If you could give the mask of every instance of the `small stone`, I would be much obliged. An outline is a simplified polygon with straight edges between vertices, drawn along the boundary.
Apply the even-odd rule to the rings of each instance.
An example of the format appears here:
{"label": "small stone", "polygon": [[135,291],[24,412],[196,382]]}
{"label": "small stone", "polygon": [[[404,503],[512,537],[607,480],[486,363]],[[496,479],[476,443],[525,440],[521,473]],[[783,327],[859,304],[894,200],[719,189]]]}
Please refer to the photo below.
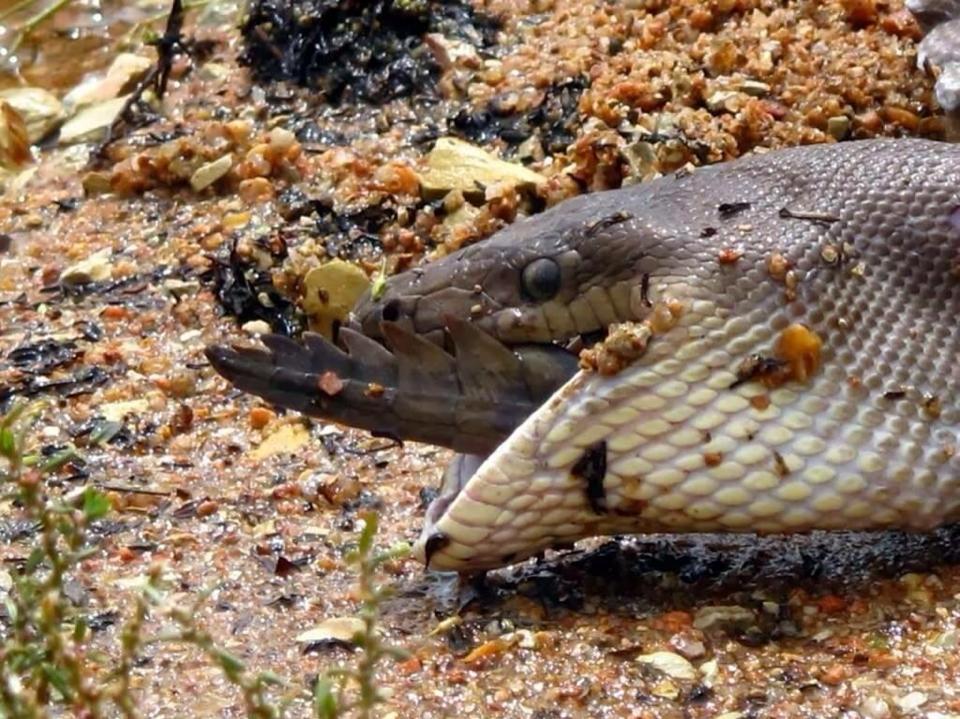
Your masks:
{"label": "small stone", "polygon": [[190,181],[191,187],[195,192],[199,192],[207,188],[226,175],[230,170],[233,164],[233,155],[229,153],[217,159],[200,166],[192,175]]}
{"label": "small stone", "polygon": [[97,410],[107,421],[114,422],[122,422],[129,415],[144,415],[149,409],[149,402],[145,399],[138,399],[134,400],[114,402],[101,405]]}
{"label": "small stone", "polygon": [[687,634],[677,634],[672,637],[669,642],[672,648],[676,650],[681,656],[689,660],[703,657],[706,653],[706,648],[703,642],[696,638]]}
{"label": "small stone", "polygon": [[845,138],[849,131],[851,123],[850,118],[844,115],[830,117],[827,121],[827,129],[829,134],[836,140],[841,140]]}
{"label": "small stone", "polygon": [[697,611],[693,623],[694,628],[708,630],[716,628],[730,630],[744,630],[756,625],[756,617],[752,611],[744,607],[733,605],[721,605],[717,606],[706,606]]}
{"label": "small stone", "polygon": [[659,651],[653,653],[637,656],[636,661],[649,665],[671,678],[683,680],[694,680],[699,676],[696,669],[688,660],[676,653],[665,651]]}
{"label": "small stone", "polygon": [[217,502],[213,500],[208,499],[198,503],[196,510],[196,515],[199,517],[207,517],[212,515],[218,511],[219,507]]}
{"label": "small stone", "polygon": [[485,187],[498,183],[505,182],[518,187],[530,188],[546,181],[543,176],[521,165],[500,160],[478,147],[454,138],[446,137],[439,139],[427,157],[427,171],[419,175],[422,191],[425,197],[439,199],[452,190],[460,190],[466,196],[483,198]]}
{"label": "small stone", "polygon": [[85,81],[71,90],[64,98],[64,105],[72,111],[113,99],[133,91],[138,83],[152,67],[153,63],[150,59],[131,53],[120,53],[114,59],[104,76]]}
{"label": "small stone", "polygon": [[677,699],[679,697],[680,691],[676,684],[668,680],[663,680],[652,687],[650,693],[654,696],[666,699],[673,700]]}
{"label": "small stone", "polygon": [[480,67],[482,62],[475,47],[465,42],[449,38],[439,33],[429,33],[424,36],[424,42],[432,52],[438,64],[442,69],[446,70],[459,66],[475,69]]}
{"label": "small stone", "polygon": [[752,97],[761,97],[767,95],[770,91],[770,86],[763,82],[752,80],[746,80],[740,84],[740,91]]}
{"label": "small stone", "polygon": [[110,262],[112,252],[111,248],[105,248],[85,259],[65,269],[60,276],[61,284],[72,287],[80,286],[96,282],[104,281],[111,278],[113,274],[113,268]]}
{"label": "small stone", "polygon": [[61,127],[59,141],[63,145],[92,142],[99,141],[105,135],[107,130],[114,122],[126,103],[128,97],[122,96],[92,105],[82,110],[68,121]]}
{"label": "small stone", "polygon": [[744,105],[748,97],[745,93],[737,91],[723,90],[719,90],[710,95],[706,100],[707,109],[714,113],[731,112],[731,113],[739,111]]}
{"label": "small stone", "polygon": [[163,290],[173,297],[179,299],[194,294],[200,290],[200,283],[196,281],[188,281],[172,278],[165,280],[162,284]]}
{"label": "small stone", "polygon": [[894,700],[901,712],[905,713],[909,713],[918,709],[928,701],[928,697],[925,693],[918,691],[914,691]]}
{"label": "small stone", "polygon": [[263,177],[256,177],[244,180],[238,185],[238,195],[243,201],[248,203],[268,201],[273,198],[274,194],[273,186],[267,178]]}
{"label": "small stone", "polygon": [[878,696],[867,696],[861,703],[858,710],[864,719],[889,719],[891,716],[891,710],[885,698]]}
{"label": "small stone", "polygon": [[85,196],[89,197],[112,192],[113,190],[109,174],[102,172],[93,171],[85,174],[82,179],[82,186]]}
{"label": "small stone", "polygon": [[249,416],[249,422],[252,429],[262,429],[268,425],[277,415],[271,410],[264,407],[256,407],[251,410]]}
{"label": "small stone", "polygon": [[261,460],[279,454],[294,454],[309,442],[309,432],[302,424],[294,424],[283,426],[265,438],[263,442],[249,453],[254,460]]}
{"label": "small stone", "polygon": [[330,642],[351,643],[354,637],[365,630],[365,623],[360,617],[336,617],[325,620],[317,626],[296,636],[296,642],[307,643]]}
{"label": "small stone", "polygon": [[56,96],[44,89],[33,87],[17,87],[0,91],[0,100],[7,103],[20,114],[26,126],[28,136],[31,143],[36,143],[44,137],[63,121],[65,114],[63,106]]}
{"label": "small stone", "polygon": [[256,336],[257,335],[268,334],[272,333],[272,329],[266,321],[260,320],[253,320],[245,323],[241,326],[241,329],[248,334]]}
{"label": "small stone", "polygon": [[938,647],[951,649],[956,647],[958,643],[958,631],[954,629],[951,629],[940,633],[933,641],[933,644]]}

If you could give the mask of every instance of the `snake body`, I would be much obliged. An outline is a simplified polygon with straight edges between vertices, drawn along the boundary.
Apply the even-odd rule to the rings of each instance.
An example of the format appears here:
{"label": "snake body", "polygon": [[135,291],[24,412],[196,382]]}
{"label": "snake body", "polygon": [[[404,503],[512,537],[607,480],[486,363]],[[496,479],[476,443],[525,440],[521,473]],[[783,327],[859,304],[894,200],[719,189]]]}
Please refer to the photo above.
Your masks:
{"label": "snake body", "polygon": [[[342,351],[315,336],[304,345],[273,339],[270,351],[211,348],[209,355],[217,369],[240,386],[302,411],[465,451],[448,469],[440,495],[429,509],[417,552],[433,568],[466,571],[497,567],[592,534],[709,531],[799,532],[818,529],[930,528],[960,516],[960,147],[929,140],[862,141],[768,152],[610,192],[575,198],[450,256],[390,279],[382,297],[360,301]],[[673,321],[659,325],[620,371],[577,370],[562,345],[623,320],[648,328],[666,303],[675,309]],[[318,388],[318,376],[333,369],[347,388],[332,396]],[[797,332],[801,337],[799,356],[788,348]],[[371,377],[382,392],[370,394]]]}

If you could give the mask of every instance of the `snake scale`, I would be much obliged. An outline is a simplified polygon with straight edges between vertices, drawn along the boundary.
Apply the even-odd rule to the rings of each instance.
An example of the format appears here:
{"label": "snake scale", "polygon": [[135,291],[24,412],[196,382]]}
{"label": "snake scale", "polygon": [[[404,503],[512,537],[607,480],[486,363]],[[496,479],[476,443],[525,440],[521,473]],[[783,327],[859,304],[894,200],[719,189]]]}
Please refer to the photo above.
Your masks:
{"label": "snake scale", "polygon": [[[433,569],[472,571],[498,567],[592,535],[647,532],[801,532],[816,529],[928,529],[960,517],[960,146],[918,139],[878,139],[773,151],[617,190],[575,198],[514,224],[489,239],[389,279],[382,296],[363,298],[335,344],[313,334],[300,343],[278,336],[263,337],[266,348],[209,347],[208,358],[236,386],[282,406],[393,436],[447,446],[458,452],[431,507],[415,551]],[[610,332],[579,358],[570,350]]]}

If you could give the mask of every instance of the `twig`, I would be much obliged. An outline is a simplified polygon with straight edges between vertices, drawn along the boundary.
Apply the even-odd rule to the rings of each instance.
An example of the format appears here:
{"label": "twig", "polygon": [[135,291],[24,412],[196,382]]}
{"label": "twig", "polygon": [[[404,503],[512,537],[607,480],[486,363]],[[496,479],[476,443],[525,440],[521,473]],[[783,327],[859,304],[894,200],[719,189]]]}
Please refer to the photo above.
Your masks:
{"label": "twig", "polygon": [[174,58],[177,53],[184,50],[182,31],[184,16],[184,8],[182,0],[173,0],[164,34],[152,43],[157,48],[157,62],[138,84],[136,88],[130,95],[114,121],[107,129],[106,137],[91,154],[91,165],[103,159],[107,148],[119,138],[118,132],[123,123],[130,121],[129,113],[135,105],[142,101],[142,96],[148,88],[152,87],[160,100],[165,93]]}

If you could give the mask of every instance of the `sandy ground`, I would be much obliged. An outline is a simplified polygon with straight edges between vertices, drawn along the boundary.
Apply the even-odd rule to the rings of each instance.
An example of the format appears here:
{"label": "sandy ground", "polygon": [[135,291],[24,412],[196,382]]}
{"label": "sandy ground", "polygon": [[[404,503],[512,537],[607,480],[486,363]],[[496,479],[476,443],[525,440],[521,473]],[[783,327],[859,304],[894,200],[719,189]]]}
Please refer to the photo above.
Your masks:
{"label": "sandy ground", "polygon": [[[726,160],[755,148],[880,135],[942,135],[928,79],[914,68],[917,31],[898,3],[492,1],[485,11],[503,18],[498,45],[449,65],[434,99],[403,99],[375,107],[349,103],[331,110],[317,94],[285,84],[257,85],[237,62],[238,33],[215,23],[187,31],[213,42],[206,58],[176,61],[162,117],[114,145],[96,168],[88,164],[89,145],[47,146],[35,167],[10,182],[0,210],[0,347],[0,399],[33,396],[48,401],[37,439],[46,452],[73,442],[81,457],[48,481],[52,494],[89,484],[108,490],[116,510],[95,528],[99,551],[73,580],[71,599],[93,618],[97,647],[111,654],[137,578],[160,561],[173,597],[186,605],[213,586],[199,613],[204,625],[253,669],[271,669],[300,687],[352,653],[338,644],[297,642],[296,636],[329,618],[355,615],[355,577],[344,561],[365,510],[379,512],[382,546],[415,539],[426,504],[450,454],[432,447],[394,444],[333,425],[276,412],[233,390],[206,365],[204,345],[247,336],[224,308],[242,311],[242,322],[294,320],[304,272],[337,254],[374,273],[385,250],[391,271],[489,234],[510,220],[576,193],[614,187],[692,163]],[[960,587],[955,531],[926,536],[601,540],[469,583],[424,570],[413,560],[395,561],[383,573],[397,593],[383,610],[386,638],[411,652],[410,660],[384,663],[379,679],[389,698],[383,716],[632,717],[676,718],[960,716],[957,652]],[[540,172],[550,180],[534,195],[503,186],[455,222],[422,197],[414,176],[434,138],[452,131]],[[242,716],[239,695],[193,650],[164,645],[147,650],[136,673],[145,716]],[[86,71],[105,67],[111,58],[95,28],[37,58],[25,77],[62,95]],[[6,503],[0,511],[1,558],[12,568],[27,555],[31,530]],[[187,183],[197,166],[229,151],[244,157],[219,184],[197,193]],[[102,280],[76,285],[75,264],[109,249]],[[72,73],[50,69],[72,50],[96,60]],[[272,135],[275,153],[256,150],[274,127],[289,128],[297,140]],[[262,302],[271,280],[278,300]]]}

